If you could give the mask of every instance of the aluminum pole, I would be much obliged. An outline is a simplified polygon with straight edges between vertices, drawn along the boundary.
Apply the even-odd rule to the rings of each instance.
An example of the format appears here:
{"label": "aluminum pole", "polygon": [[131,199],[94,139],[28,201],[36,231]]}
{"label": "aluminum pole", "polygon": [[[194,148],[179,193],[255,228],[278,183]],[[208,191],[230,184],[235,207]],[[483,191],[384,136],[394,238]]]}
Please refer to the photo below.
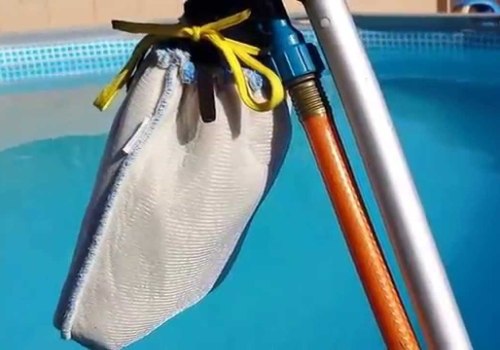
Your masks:
{"label": "aluminum pole", "polygon": [[327,60],[347,115],[352,128],[388,232],[429,348],[434,349],[464,350],[473,349],[470,341],[422,206],[381,90],[359,36],[352,17],[344,0],[302,0]]}

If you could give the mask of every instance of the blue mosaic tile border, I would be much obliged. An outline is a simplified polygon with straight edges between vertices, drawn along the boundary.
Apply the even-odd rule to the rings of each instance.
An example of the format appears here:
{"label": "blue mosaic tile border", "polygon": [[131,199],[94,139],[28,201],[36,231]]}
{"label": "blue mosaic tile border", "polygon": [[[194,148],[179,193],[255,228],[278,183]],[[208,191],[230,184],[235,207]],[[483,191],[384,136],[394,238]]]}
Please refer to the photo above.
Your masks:
{"label": "blue mosaic tile border", "polygon": [[0,84],[30,79],[95,74],[103,74],[119,70],[136,45],[137,40],[111,40],[107,39],[89,42],[71,43],[58,43],[40,46],[22,46],[0,47]]}
{"label": "blue mosaic tile border", "polygon": [[[65,42],[42,45],[0,45],[0,85],[4,85],[34,79],[114,73],[121,68],[137,43],[137,39],[121,38],[104,38],[91,41],[73,43]],[[500,49],[500,34],[493,32],[446,32],[410,31],[406,32],[396,31],[380,31],[360,30],[360,35],[367,50],[388,52],[405,50],[417,54],[426,54],[447,51],[463,51],[471,48],[490,49]],[[311,30],[304,30],[305,37],[309,42],[318,43],[314,34]]]}

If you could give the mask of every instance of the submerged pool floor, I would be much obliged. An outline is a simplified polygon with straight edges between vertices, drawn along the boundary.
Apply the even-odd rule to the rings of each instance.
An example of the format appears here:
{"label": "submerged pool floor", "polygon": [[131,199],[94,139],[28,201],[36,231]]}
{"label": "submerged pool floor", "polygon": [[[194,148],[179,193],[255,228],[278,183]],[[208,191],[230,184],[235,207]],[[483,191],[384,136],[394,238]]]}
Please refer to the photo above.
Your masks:
{"label": "submerged pool floor", "polygon": [[[236,262],[224,283],[200,304],[177,317],[131,349],[168,349],[183,350],[206,349],[384,349],[383,344],[352,264],[300,125],[294,119],[294,137],[283,170],[270,194],[256,216]],[[383,88],[469,331],[476,349],[499,349],[500,334],[496,331],[500,322],[500,273],[500,255],[497,248],[500,243],[500,151],[499,85],[449,79],[393,78],[382,80]],[[0,151],[0,278],[3,282],[0,291],[0,344],[7,349],[78,349],[77,345],[61,341],[52,324],[52,317],[69,264],[81,220],[91,189],[105,139],[105,135],[85,136],[79,135],[25,143]],[[65,89],[56,105],[50,103],[50,97],[40,98],[42,93],[15,95],[18,102],[10,107],[12,112],[22,105],[23,113],[36,113],[37,125],[46,116],[56,114],[56,120],[74,121],[77,131],[79,118],[103,118],[102,123],[109,123],[110,115],[100,115],[92,110],[91,101],[99,86],[91,85],[81,89]],[[336,116],[373,219],[391,263],[395,263],[344,115],[340,111]],[[336,107],[340,102],[333,94],[333,84],[327,86]]]}

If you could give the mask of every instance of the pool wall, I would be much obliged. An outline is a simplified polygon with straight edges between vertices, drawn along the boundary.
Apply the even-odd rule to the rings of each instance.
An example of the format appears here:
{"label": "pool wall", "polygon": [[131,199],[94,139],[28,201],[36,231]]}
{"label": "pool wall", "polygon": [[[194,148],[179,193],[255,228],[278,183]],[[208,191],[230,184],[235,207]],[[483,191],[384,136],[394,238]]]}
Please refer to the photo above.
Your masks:
{"label": "pool wall", "polygon": [[[132,36],[106,30],[88,30],[47,34],[10,36],[0,37],[0,89],[2,85],[19,83],[28,80],[75,76],[112,74],[118,70],[129,56],[138,40],[138,36]],[[382,50],[388,53],[395,50],[410,50],[415,54],[425,55],[448,50],[458,52],[473,48],[494,49],[500,47],[500,36],[497,31],[500,21],[494,17],[450,17],[445,20],[439,17],[422,17],[356,16],[355,20],[360,30],[360,35],[367,50]],[[298,20],[297,25],[301,27],[307,39],[312,42],[317,42],[314,34],[308,25]]]}
{"label": "pool wall", "polygon": [[[91,103],[98,91],[122,66],[132,51],[139,37],[100,28],[90,30],[54,32],[33,34],[20,34],[0,37],[0,122],[8,126],[6,130],[23,130],[19,132],[0,133],[0,150],[34,140],[71,134],[106,133],[115,109],[103,114],[94,113]],[[461,79],[489,82],[500,79],[499,65],[483,65],[472,67],[466,63],[473,61],[472,55],[482,51],[498,56],[500,45],[499,21],[497,17],[472,16],[369,16],[357,15],[355,20],[364,44],[380,79],[404,77],[414,78],[430,76],[441,79],[456,79],[455,73],[460,72]],[[56,103],[63,103],[64,95],[58,96],[58,89],[77,88],[88,86],[87,92],[71,103],[79,105],[87,117],[66,116],[63,121],[51,114],[45,116],[43,121],[28,116],[29,112],[12,119],[13,111],[17,110],[22,96],[12,96],[20,93],[24,95],[38,91],[47,91],[45,98]],[[296,23],[310,42],[316,43],[316,39],[306,19],[296,17]],[[448,67],[455,65],[454,69],[440,69],[444,61]],[[401,54],[406,56],[405,60],[400,59]]]}

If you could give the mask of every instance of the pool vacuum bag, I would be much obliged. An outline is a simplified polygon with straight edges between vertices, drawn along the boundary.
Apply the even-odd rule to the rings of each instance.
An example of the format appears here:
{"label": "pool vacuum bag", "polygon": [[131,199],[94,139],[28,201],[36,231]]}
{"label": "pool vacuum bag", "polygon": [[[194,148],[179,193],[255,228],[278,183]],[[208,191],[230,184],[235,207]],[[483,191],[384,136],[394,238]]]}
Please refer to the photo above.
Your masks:
{"label": "pool vacuum bag", "polygon": [[[199,87],[197,72],[187,52],[171,49],[153,48],[139,67],[125,100],[113,122],[90,202],[85,215],[71,266],[54,321],[66,339],[73,339],[87,347],[95,349],[121,349],[145,336],[166,321],[198,302],[210,292],[220,277],[246,227],[281,166],[290,138],[289,110],[285,103],[273,111],[262,113],[251,110],[241,102],[232,78],[221,69],[213,72],[213,105],[215,120],[206,121],[201,117],[200,99],[208,94]],[[250,71],[246,75],[255,97],[263,94],[260,78]]]}

